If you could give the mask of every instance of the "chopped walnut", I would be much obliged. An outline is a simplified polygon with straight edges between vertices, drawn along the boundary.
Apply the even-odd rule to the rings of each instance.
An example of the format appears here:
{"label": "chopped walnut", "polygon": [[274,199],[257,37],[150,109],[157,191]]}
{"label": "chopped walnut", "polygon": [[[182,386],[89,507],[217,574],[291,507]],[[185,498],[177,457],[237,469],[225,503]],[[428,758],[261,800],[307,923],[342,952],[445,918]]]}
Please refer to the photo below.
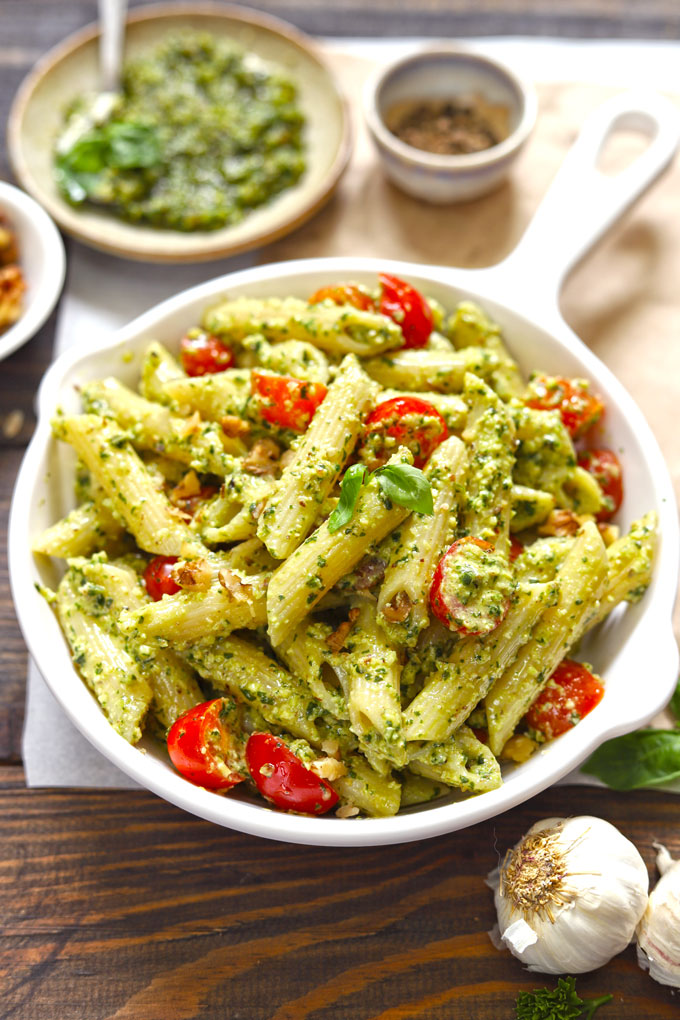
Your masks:
{"label": "chopped walnut", "polygon": [[359,614],[359,610],[355,608],[349,610],[348,620],[342,622],[335,631],[326,638],[326,643],[332,652],[337,653],[341,651],[350,633]]}
{"label": "chopped walnut", "polygon": [[340,746],[338,741],[333,739],[326,739],[321,744],[321,750],[327,755],[334,758],[338,758],[340,753]]}
{"label": "chopped walnut", "polygon": [[280,459],[280,464],[282,469],[287,467],[294,459],[296,455],[296,451],[290,448],[289,447],[282,455]]}
{"label": "chopped walnut", "polygon": [[224,568],[218,572],[218,578],[220,585],[224,588],[234,601],[239,602],[245,601],[249,598],[252,585],[245,581],[237,574],[231,570]]}
{"label": "chopped walnut", "polygon": [[279,464],[281,450],[277,443],[270,439],[261,439],[256,442],[243,461],[243,469],[248,473],[261,476],[274,474]]}
{"label": "chopped walnut", "polygon": [[202,420],[198,411],[195,411],[191,416],[184,420],[181,430],[183,437],[187,437],[196,433],[199,432],[203,424]]}
{"label": "chopped walnut", "polygon": [[398,592],[390,602],[385,605],[382,611],[383,618],[391,623],[399,623],[404,621],[408,616],[411,611],[413,604],[407,592],[402,590]]}
{"label": "chopped walnut", "polygon": [[328,757],[314,760],[310,765],[309,769],[322,779],[330,781],[336,780],[347,773],[347,769],[343,763],[332,757]]}
{"label": "chopped walnut", "polygon": [[375,586],[383,581],[384,577],[386,564],[384,560],[376,556],[367,556],[359,564],[354,574],[354,584],[355,590],[362,592]]}
{"label": "chopped walnut", "polygon": [[206,591],[211,585],[214,572],[206,559],[194,559],[176,564],[172,572],[172,577],[181,588],[191,591]]}
{"label": "chopped walnut", "polygon": [[221,418],[220,423],[223,433],[229,438],[239,438],[244,437],[250,433],[250,426],[248,422],[244,421],[235,415],[226,415]]}
{"label": "chopped walnut", "polygon": [[511,760],[517,763],[522,763],[528,760],[536,750],[538,746],[536,742],[527,736],[522,734],[517,734],[508,739],[501,752],[500,757],[507,760]]}
{"label": "chopped walnut", "polygon": [[604,542],[605,546],[609,546],[620,537],[620,530],[618,526],[610,523],[611,522],[598,522],[597,526]]}
{"label": "chopped walnut", "polygon": [[265,508],[266,504],[266,500],[262,499],[254,507],[251,514],[252,518],[257,521],[263,512]]}
{"label": "chopped walnut", "polygon": [[336,812],[336,817],[343,819],[357,816],[359,813],[359,807],[347,804],[338,808]]}
{"label": "chopped walnut", "polygon": [[559,508],[551,511],[547,519],[537,530],[540,535],[566,537],[575,535],[586,520],[591,519],[586,515],[578,515],[567,509],[563,508]]}
{"label": "chopped walnut", "polygon": [[173,502],[178,502],[199,494],[201,488],[201,484],[195,470],[191,470],[185,474],[177,485],[170,491],[170,497]]}
{"label": "chopped walnut", "polygon": [[22,297],[25,290],[25,284],[20,268],[16,265],[8,265],[0,268],[0,330],[10,326],[20,318],[22,311]]}

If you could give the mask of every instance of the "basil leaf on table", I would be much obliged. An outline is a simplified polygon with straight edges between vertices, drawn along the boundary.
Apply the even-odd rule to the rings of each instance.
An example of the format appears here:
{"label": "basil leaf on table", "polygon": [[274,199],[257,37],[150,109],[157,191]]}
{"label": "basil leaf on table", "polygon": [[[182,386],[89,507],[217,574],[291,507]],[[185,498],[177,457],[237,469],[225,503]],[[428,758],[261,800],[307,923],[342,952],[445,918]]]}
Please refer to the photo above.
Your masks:
{"label": "basil leaf on table", "polygon": [[152,167],[158,163],[160,158],[160,149],[156,132],[152,127],[132,122],[111,122],[107,127],[108,154],[106,160],[106,165],[117,168],[123,169]]}
{"label": "basil leaf on table", "polygon": [[329,516],[328,523],[328,532],[334,533],[349,522],[354,512],[361,488],[364,482],[367,470],[363,464],[353,464],[344,474],[341,485],[340,499],[338,505]]}
{"label": "basil leaf on table", "polygon": [[618,790],[630,790],[652,785],[659,785],[680,777],[680,730],[650,730],[643,730],[607,741],[582,765],[582,771],[598,778],[611,788]]}
{"label": "basil leaf on table", "polygon": [[679,682],[671,699],[669,706],[676,720],[676,728],[680,727],[680,682]]}
{"label": "basil leaf on table", "polygon": [[396,504],[428,516],[433,515],[433,502],[430,484],[421,470],[407,464],[388,464],[372,473],[378,478],[379,484],[384,496]]}

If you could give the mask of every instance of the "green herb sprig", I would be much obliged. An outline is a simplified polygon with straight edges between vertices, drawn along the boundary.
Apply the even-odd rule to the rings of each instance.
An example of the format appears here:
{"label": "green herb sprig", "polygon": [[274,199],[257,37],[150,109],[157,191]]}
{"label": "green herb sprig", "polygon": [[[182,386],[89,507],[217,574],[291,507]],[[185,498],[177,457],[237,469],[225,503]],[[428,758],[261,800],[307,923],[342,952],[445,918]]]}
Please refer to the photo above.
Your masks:
{"label": "green herb sprig", "polygon": [[391,502],[427,516],[433,515],[433,502],[430,484],[421,470],[407,464],[387,464],[369,474],[363,464],[354,464],[345,472],[341,484],[339,503],[328,518],[328,531],[334,533],[350,521],[354,513],[361,489],[371,478],[375,477],[385,498]]}
{"label": "green herb sprig", "polygon": [[110,121],[88,131],[77,140],[70,149],[58,157],[55,165],[58,182],[71,202],[78,204],[89,198],[94,200],[103,184],[105,171],[115,171],[152,168],[160,161],[160,147],[156,131],[153,127],[138,123],[121,121]]}
{"label": "green herb sprig", "polygon": [[558,979],[557,989],[552,990],[545,988],[519,994],[516,1005],[516,1020],[590,1020],[598,1008],[612,1000],[613,996],[609,994],[595,999],[583,1000],[576,992],[575,979],[571,976]]}
{"label": "green herb sprig", "polygon": [[669,704],[677,722],[675,728],[666,730],[654,729],[645,729],[607,741],[595,751],[582,767],[582,771],[595,776],[611,788],[623,791],[664,784],[680,777],[680,682]]}

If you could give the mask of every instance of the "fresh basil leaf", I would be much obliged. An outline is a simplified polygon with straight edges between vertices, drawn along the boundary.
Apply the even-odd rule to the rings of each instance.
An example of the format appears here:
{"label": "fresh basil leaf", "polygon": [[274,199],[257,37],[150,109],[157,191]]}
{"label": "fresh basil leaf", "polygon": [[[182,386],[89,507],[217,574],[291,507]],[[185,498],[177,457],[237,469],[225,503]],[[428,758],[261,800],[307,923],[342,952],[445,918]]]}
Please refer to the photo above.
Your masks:
{"label": "fresh basil leaf", "polygon": [[108,144],[108,151],[105,165],[119,169],[146,168],[156,165],[160,158],[160,148],[156,131],[151,126],[129,122],[111,122],[102,129],[105,134]]}
{"label": "fresh basil leaf", "polygon": [[669,706],[676,720],[676,728],[680,728],[680,683],[679,681],[671,700]]}
{"label": "fresh basil leaf", "polygon": [[105,168],[107,155],[108,144],[102,132],[94,129],[83,136],[60,158],[59,163],[74,173],[98,173]]}
{"label": "fresh basil leaf", "polygon": [[680,730],[650,730],[643,730],[607,741],[592,755],[582,767],[582,771],[599,778],[607,785],[616,790],[627,790],[665,783],[680,777]]}
{"label": "fresh basil leaf", "polygon": [[330,533],[334,533],[349,522],[354,512],[361,488],[365,480],[366,472],[366,467],[362,464],[357,463],[348,468],[343,477],[341,485],[340,498],[338,505],[331,514],[328,520],[328,529]]}
{"label": "fresh basil leaf", "polygon": [[389,464],[377,469],[373,474],[378,478],[379,484],[384,496],[394,503],[425,515],[433,515],[433,504],[431,487],[429,482],[421,470],[407,464]]}

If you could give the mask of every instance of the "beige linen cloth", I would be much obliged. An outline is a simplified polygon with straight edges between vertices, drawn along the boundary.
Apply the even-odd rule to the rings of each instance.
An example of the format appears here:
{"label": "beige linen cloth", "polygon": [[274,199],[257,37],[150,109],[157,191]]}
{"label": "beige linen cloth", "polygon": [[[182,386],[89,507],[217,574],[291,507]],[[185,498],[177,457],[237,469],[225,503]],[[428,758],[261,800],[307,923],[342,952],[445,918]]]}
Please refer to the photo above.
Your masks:
{"label": "beige linen cloth", "polygon": [[[334,198],[311,222],[259,253],[258,262],[325,256],[373,256],[468,268],[481,268],[501,262],[517,245],[567,151],[591,111],[619,90],[588,84],[540,85],[538,123],[508,182],[492,194],[471,202],[447,206],[430,206],[399,191],[384,175],[361,116],[363,83],[374,67],[372,60],[331,55],[338,78],[346,88],[354,116],[355,147],[351,162]],[[680,159],[570,276],[562,293],[562,311],[569,325],[625,385],[642,410],[655,433],[673,477],[676,498],[680,498],[680,192]],[[640,139],[622,135],[613,139],[603,155],[602,168],[614,174],[638,152]],[[680,638],[680,604],[675,613],[675,634]]]}

